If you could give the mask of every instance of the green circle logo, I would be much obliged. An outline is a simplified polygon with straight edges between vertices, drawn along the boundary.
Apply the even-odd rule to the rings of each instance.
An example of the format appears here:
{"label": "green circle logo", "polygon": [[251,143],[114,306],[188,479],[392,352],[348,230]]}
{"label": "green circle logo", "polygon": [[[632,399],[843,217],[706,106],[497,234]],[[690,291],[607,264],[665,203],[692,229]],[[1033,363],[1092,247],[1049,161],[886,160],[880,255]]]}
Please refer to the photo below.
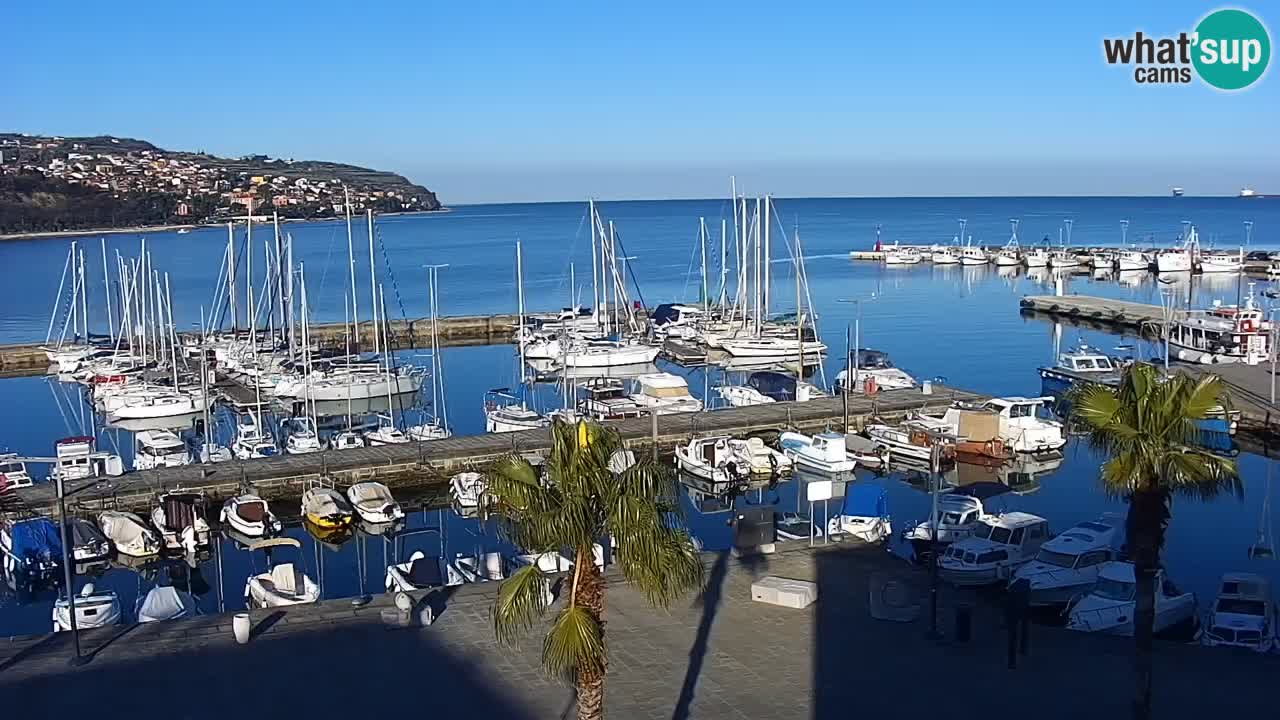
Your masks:
{"label": "green circle logo", "polygon": [[1262,77],[1268,65],[1271,52],[1271,42],[1266,27],[1253,15],[1240,9],[1222,9],[1213,12],[1203,18],[1196,27],[1192,60],[1197,72],[1204,82],[1218,89],[1231,91],[1246,88]]}

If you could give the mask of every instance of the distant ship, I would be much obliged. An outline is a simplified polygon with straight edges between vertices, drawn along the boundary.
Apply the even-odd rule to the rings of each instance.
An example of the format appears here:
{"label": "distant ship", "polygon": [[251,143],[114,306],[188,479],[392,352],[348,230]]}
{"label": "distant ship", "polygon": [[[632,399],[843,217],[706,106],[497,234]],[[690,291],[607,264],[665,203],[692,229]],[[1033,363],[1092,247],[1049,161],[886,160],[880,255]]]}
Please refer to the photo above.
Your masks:
{"label": "distant ship", "polygon": [[1184,192],[1183,188],[1179,187],[1174,187],[1171,189],[1173,197],[1179,197],[1183,196]]}
{"label": "distant ship", "polygon": [[1257,194],[1253,189],[1248,187],[1245,187],[1240,190],[1239,195],[1240,198],[1251,198],[1256,196]]}
{"label": "distant ship", "polygon": [[1250,199],[1275,199],[1280,198],[1280,194],[1265,194],[1256,192],[1253,188],[1245,187],[1239,191],[1238,196],[1239,198]]}

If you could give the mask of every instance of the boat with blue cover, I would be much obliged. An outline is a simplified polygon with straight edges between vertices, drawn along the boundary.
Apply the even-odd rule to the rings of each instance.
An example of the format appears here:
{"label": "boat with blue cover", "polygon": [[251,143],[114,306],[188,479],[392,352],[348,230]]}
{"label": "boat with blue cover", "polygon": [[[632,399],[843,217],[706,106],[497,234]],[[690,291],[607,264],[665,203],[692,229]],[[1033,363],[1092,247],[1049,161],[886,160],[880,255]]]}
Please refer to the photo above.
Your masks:
{"label": "boat with blue cover", "polygon": [[891,521],[887,505],[887,494],[882,486],[869,482],[851,484],[847,490],[840,514],[831,518],[828,524],[828,535],[845,535],[867,543],[879,543],[892,535]]}
{"label": "boat with blue cover", "polygon": [[39,583],[54,577],[61,566],[63,548],[58,527],[48,518],[30,518],[9,523],[0,529],[0,551],[3,555],[5,574],[12,579],[20,579],[33,583]]}

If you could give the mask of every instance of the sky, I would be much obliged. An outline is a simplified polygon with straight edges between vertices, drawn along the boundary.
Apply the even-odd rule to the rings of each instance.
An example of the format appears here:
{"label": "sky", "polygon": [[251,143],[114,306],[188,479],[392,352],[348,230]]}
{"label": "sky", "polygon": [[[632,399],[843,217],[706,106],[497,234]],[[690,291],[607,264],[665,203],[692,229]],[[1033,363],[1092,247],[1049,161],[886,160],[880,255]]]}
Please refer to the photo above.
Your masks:
{"label": "sky", "polygon": [[[1247,92],[1223,93],[1202,85],[1139,86],[1128,69],[1103,62],[1102,38],[1187,31],[1217,4],[1190,2],[806,2],[484,3],[428,2],[102,3],[46,1],[7,8],[0,130],[49,134],[130,136],[173,149],[340,161],[396,171],[436,191],[444,204],[724,196],[732,174],[748,192],[792,196],[1157,195],[1179,185],[1189,194],[1233,194],[1244,186],[1280,194],[1280,77],[1274,68]],[[1280,5],[1253,6],[1277,40]]]}

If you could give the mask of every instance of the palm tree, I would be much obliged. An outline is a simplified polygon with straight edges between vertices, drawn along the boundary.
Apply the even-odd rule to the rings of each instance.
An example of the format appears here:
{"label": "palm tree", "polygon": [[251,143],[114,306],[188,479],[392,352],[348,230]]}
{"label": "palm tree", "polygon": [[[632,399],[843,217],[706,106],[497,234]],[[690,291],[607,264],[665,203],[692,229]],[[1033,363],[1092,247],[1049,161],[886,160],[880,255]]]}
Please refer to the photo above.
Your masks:
{"label": "palm tree", "polygon": [[[602,719],[607,655],[604,627],[604,589],[602,574],[594,562],[593,544],[607,536],[613,537],[615,562],[628,582],[656,606],[664,608],[687,591],[701,585],[703,565],[673,501],[676,490],[671,470],[648,459],[629,463],[618,431],[593,423],[571,424],[556,420],[551,429],[552,445],[542,476],[526,459],[514,454],[499,461],[487,475],[485,508],[499,519],[506,535],[517,546],[535,554],[565,552],[574,559],[573,571],[560,594],[565,601],[552,620],[543,641],[542,660],[545,671],[575,685],[580,720]],[[535,625],[551,605],[550,578],[535,563],[517,570],[502,584],[492,611],[495,633],[499,641],[510,646]]]}
{"label": "palm tree", "polygon": [[1139,363],[1128,370],[1117,387],[1087,384],[1072,399],[1072,416],[1087,428],[1091,445],[1108,457],[1100,475],[1107,493],[1128,498],[1129,508],[1126,523],[1128,550],[1134,565],[1136,585],[1134,624],[1135,650],[1135,691],[1132,717],[1142,720],[1150,718],[1152,683],[1152,639],[1155,616],[1155,576],[1160,564],[1173,496],[1179,494],[1207,500],[1227,488],[1240,493],[1237,463],[1195,446],[1198,430],[1196,422],[1228,403],[1219,377],[1207,374],[1196,380],[1180,372],[1165,378],[1154,366]]}

